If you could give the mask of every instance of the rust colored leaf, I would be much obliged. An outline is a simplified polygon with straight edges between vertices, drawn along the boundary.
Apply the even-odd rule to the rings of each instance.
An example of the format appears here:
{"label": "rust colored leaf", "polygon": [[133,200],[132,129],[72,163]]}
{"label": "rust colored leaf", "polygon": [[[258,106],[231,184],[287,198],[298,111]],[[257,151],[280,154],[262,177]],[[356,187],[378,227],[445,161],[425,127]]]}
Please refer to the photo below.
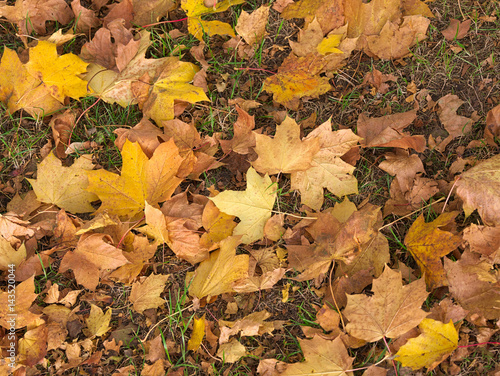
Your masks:
{"label": "rust colored leaf", "polygon": [[441,32],[446,40],[450,41],[456,39],[460,39],[464,38],[467,34],[470,28],[472,20],[468,19],[462,22],[455,19],[451,19],[449,25],[446,29]]}

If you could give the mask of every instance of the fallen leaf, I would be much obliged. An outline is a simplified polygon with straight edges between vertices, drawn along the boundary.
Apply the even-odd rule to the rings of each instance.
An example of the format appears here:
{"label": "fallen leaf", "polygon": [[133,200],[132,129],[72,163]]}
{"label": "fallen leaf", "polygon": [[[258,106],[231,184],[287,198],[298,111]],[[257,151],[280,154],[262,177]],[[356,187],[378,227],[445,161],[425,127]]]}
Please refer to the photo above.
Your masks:
{"label": "fallen leaf", "polygon": [[289,173],[305,170],[311,167],[311,163],[313,156],[319,151],[320,145],[319,138],[313,137],[303,140],[300,139],[300,126],[291,118],[287,117],[276,129],[276,133],[274,138],[260,134],[254,133],[256,142],[255,151],[259,158],[252,163],[254,168],[259,172],[268,174]]}
{"label": "fallen leaf", "polygon": [[[300,1],[290,3],[282,10],[281,17],[286,19],[299,18],[304,18],[306,22],[306,28],[316,19],[320,25],[323,34],[328,34],[330,31],[340,27],[345,24],[344,9],[344,2],[341,0],[326,1],[308,0],[298,0]],[[275,10],[276,3],[272,6]]]}
{"label": "fallen leaf", "polygon": [[75,123],[77,112],[73,110],[68,110],[61,114],[54,115],[48,125],[52,128],[52,134],[54,139],[55,145],[55,150],[54,152],[58,158],[63,159],[67,157],[65,151],[68,145]]}
{"label": "fallen leaf", "polygon": [[85,190],[89,187],[89,179],[86,174],[93,169],[92,155],[83,155],[76,160],[70,167],[63,167],[61,162],[52,152],[38,165],[37,172],[37,179],[27,179],[32,186],[38,200],[42,202],[53,204],[72,213],[83,213],[95,211],[90,203],[99,199],[94,193]]}
{"label": "fallen leaf", "polygon": [[42,85],[41,81],[28,73],[26,66],[22,64],[17,54],[5,46],[0,65],[0,101],[6,104],[8,109],[11,114],[20,109],[24,109],[30,114],[37,117],[54,112],[62,108],[62,104],[52,96],[46,85]]}
{"label": "fallen leaf", "polygon": [[47,354],[47,343],[48,329],[43,320],[37,319],[30,323],[30,325],[23,338],[19,339],[17,347],[19,358],[15,361],[27,366],[33,367],[41,361],[42,361]]}
{"label": "fallen leaf", "polygon": [[255,135],[252,131],[255,126],[254,116],[250,116],[246,111],[237,106],[236,105],[236,110],[238,113],[238,119],[233,125],[234,136],[233,136],[232,140],[218,140],[224,153],[228,154],[232,151],[236,153],[245,155],[249,153],[251,149],[255,147]]}
{"label": "fallen leaf", "polygon": [[407,343],[400,348],[396,355],[396,360],[402,363],[403,367],[409,367],[415,370],[426,367],[428,372],[433,369],[448,357],[458,346],[458,333],[452,321],[446,324],[430,319],[425,318],[418,326],[422,333],[418,337],[409,339]]}
{"label": "fallen leaf", "polygon": [[274,100],[288,108],[297,111],[300,106],[300,98],[307,97],[317,98],[331,89],[328,78],[320,76],[327,63],[320,55],[310,54],[303,57],[297,57],[291,53],[284,61],[278,70],[278,73],[267,78],[264,83],[263,89],[273,94]]}
{"label": "fallen leaf", "polygon": [[144,117],[138,124],[131,128],[120,128],[113,130],[117,137],[114,143],[118,148],[121,151],[127,139],[128,140],[133,143],[138,142],[141,148],[148,158],[151,158],[154,152],[161,142],[163,134],[163,132],[151,122]]}
{"label": "fallen leaf", "polygon": [[418,152],[423,152],[426,147],[426,141],[424,137],[420,135],[412,136],[403,132],[403,129],[409,126],[416,119],[416,110],[412,110],[407,112],[383,116],[376,118],[370,118],[365,114],[360,114],[358,120],[357,125],[358,135],[364,139],[359,142],[366,147],[396,147],[406,149],[412,148]]}
{"label": "fallen leaf", "polygon": [[80,239],[74,251],[66,253],[61,261],[59,272],[64,272],[69,269],[72,269],[78,283],[91,290],[95,290],[98,284],[102,272],[109,269],[113,270],[129,262],[124,256],[121,250],[112,245],[112,238],[107,234],[84,234]]}
{"label": "fallen leaf", "polygon": [[454,224],[458,212],[443,213],[432,222],[426,223],[423,215],[420,215],[413,223],[405,236],[404,243],[419,267],[421,272],[425,274],[425,281],[430,291],[438,287],[447,285],[446,276],[441,259],[459,246],[462,242],[461,236],[456,235],[448,231],[441,230],[440,228]]}
{"label": "fallen leaf", "polygon": [[250,14],[244,11],[240,13],[235,29],[238,34],[244,39],[247,44],[252,45],[259,44],[265,36],[266,32],[266,25],[268,21],[270,6],[261,6],[255,10]]}
{"label": "fallen leaf", "polygon": [[83,333],[89,337],[101,337],[108,332],[112,328],[109,326],[111,319],[112,313],[112,309],[110,308],[107,309],[106,313],[103,312],[101,308],[91,303],[90,315],[86,320],[87,328]]}
{"label": "fallen leaf", "polygon": [[28,228],[30,224],[28,221],[23,221],[16,215],[12,213],[5,213],[4,215],[0,214],[0,235],[9,242],[11,246],[18,248],[22,243],[21,239],[26,239],[34,236],[36,232],[32,229]]}
{"label": "fallen leaf", "polygon": [[498,276],[493,273],[491,265],[485,261],[480,261],[480,256],[467,251],[462,254],[461,259],[455,262],[447,258],[444,259],[444,267],[447,274],[450,291],[453,297],[464,309],[468,310],[470,314],[475,313],[482,315],[487,319],[496,319],[500,318],[500,283],[498,280]]}
{"label": "fallen leaf", "polygon": [[367,72],[364,77],[362,85],[368,84],[372,85],[376,90],[379,94],[386,94],[389,88],[389,84],[386,82],[391,81],[396,82],[397,78],[392,74],[382,74],[378,69],[374,69],[370,72]]}
{"label": "fallen leaf", "polygon": [[[11,328],[19,329],[27,326],[36,321],[41,316],[29,311],[32,304],[39,294],[35,294],[34,276],[33,276],[17,285],[16,284],[15,294],[16,298],[13,307],[12,302],[12,293],[7,291],[0,291],[0,326],[1,326],[8,330]],[[13,320],[12,314],[16,315]]]}
{"label": "fallen leaf", "polygon": [[181,0],[181,6],[183,10],[185,10],[188,17],[188,30],[194,37],[203,42],[203,35],[206,34],[210,36],[217,35],[224,35],[235,36],[232,28],[229,24],[219,21],[206,21],[201,18],[205,15],[222,12],[226,10],[231,6],[243,3],[245,0],[225,0],[212,2],[213,6],[209,5],[210,6],[205,5],[205,0]]}
{"label": "fallen leaf", "polygon": [[223,320],[219,320],[220,332],[219,343],[222,344],[229,342],[229,337],[238,334],[242,337],[249,336],[261,336],[264,334],[270,334],[275,330],[282,329],[284,321],[265,321],[273,315],[265,310],[257,312],[254,312],[235,322]]}
{"label": "fallen leaf", "polygon": [[401,274],[387,267],[379,278],[373,280],[372,289],[374,295],[369,297],[363,294],[349,295],[347,305],[343,312],[349,321],[346,327],[347,332],[355,337],[370,342],[377,341],[385,337],[390,338],[396,338],[418,325],[427,315],[420,307],[427,297],[424,280],[420,279],[405,286],[402,285]]}
{"label": "fallen leaf", "polygon": [[439,106],[438,115],[441,122],[449,134],[450,135],[437,146],[438,150],[443,151],[449,143],[454,138],[462,136],[471,131],[473,122],[472,119],[463,116],[457,115],[457,110],[464,102],[456,95],[449,94],[436,101]]}
{"label": "fallen leaf", "polygon": [[210,251],[216,248],[220,241],[232,235],[234,230],[237,225],[234,221],[234,216],[226,214],[220,211],[212,201],[208,201],[205,207],[202,216],[202,225],[206,232],[201,235],[200,242],[200,246]]}
{"label": "fallen leaf", "polygon": [[[91,29],[99,27],[101,23],[100,19],[96,16],[95,12],[82,6],[80,0],[73,0],[71,3],[71,7],[75,16],[76,22],[76,32],[90,33]],[[98,30],[96,33],[100,32]]]}
{"label": "fallen leaf", "polygon": [[247,172],[247,189],[244,191],[232,191],[228,190],[220,193],[214,197],[209,198],[224,213],[237,216],[242,221],[234,228],[233,235],[242,235],[241,241],[246,244],[251,243],[262,238],[264,234],[264,227],[267,221],[271,217],[271,213],[276,197],[276,192],[268,175],[262,177],[251,167]]}
{"label": "fallen leaf", "polygon": [[306,361],[292,364],[287,364],[286,368],[280,375],[290,376],[295,375],[309,375],[313,374],[321,375],[344,376],[350,374],[349,370],[351,369],[354,358],[349,357],[347,350],[340,337],[338,337],[332,341],[324,339],[316,335],[311,340],[299,339],[300,346]]}
{"label": "fallen leaf", "polygon": [[449,25],[446,29],[441,32],[446,40],[450,41],[456,39],[458,40],[464,38],[467,34],[470,28],[472,20],[468,19],[462,22],[455,19],[451,19]]}
{"label": "fallen leaf", "polygon": [[236,248],[240,241],[239,237],[230,237],[220,242],[220,249],[211,253],[208,259],[201,262],[197,269],[195,270],[193,279],[189,282],[189,275],[187,276],[188,288],[189,294],[199,299],[206,297],[210,297],[233,291],[231,286],[233,282],[241,278],[245,277],[248,271],[249,255],[236,255]]}
{"label": "fallen leaf", "polygon": [[496,146],[499,141],[500,133],[500,105],[498,105],[492,109],[487,113],[486,120],[486,126],[484,130],[484,137],[488,143],[488,144],[492,146]]}
{"label": "fallen leaf", "polygon": [[194,318],[193,323],[193,330],[187,346],[187,351],[191,350],[195,352],[198,350],[201,345],[203,339],[205,335],[206,322],[205,317],[205,313],[200,319]]}
{"label": "fallen leaf", "polygon": [[42,2],[35,0],[16,0],[15,6],[8,6],[5,1],[0,6],[0,16],[6,17],[9,22],[16,23],[19,29],[19,33],[25,36],[30,35],[33,30],[42,35],[46,34],[45,22],[50,21],[56,21],[64,25],[68,24],[73,19],[73,14],[67,3],[63,0],[49,0]]}
{"label": "fallen leaf", "polygon": [[230,342],[222,344],[219,348],[217,352],[217,356],[221,358],[226,363],[235,363],[243,357],[247,355],[246,349],[236,338],[232,338]]}
{"label": "fallen leaf", "polygon": [[55,99],[63,104],[66,97],[77,99],[87,94],[87,82],[79,77],[86,72],[88,64],[75,55],[71,53],[59,56],[55,44],[44,41],[39,41],[36,47],[30,49],[30,60],[25,65],[27,72],[34,77],[42,82],[42,84]]}
{"label": "fallen leaf", "polygon": [[[312,157],[311,167],[305,170],[292,173],[291,178],[291,188],[301,191],[301,202],[306,205],[315,210],[319,210],[323,204],[324,196],[323,188],[325,188],[334,195],[341,197],[358,192],[357,179],[352,175],[355,168],[341,159],[342,155],[348,152],[352,147],[356,146],[360,138],[354,134],[351,130],[341,130],[333,132],[331,129],[331,121],[328,120],[310,133],[303,141],[318,139],[320,148]],[[294,148],[298,152],[298,148]]]}
{"label": "fallen leaf", "polygon": [[133,8],[133,23],[142,26],[157,22],[171,11],[175,9],[177,4],[174,0],[151,0],[147,1],[141,0],[132,0]]}
{"label": "fallen leaf", "polygon": [[480,216],[485,224],[491,226],[500,225],[500,197],[498,193],[500,190],[500,154],[483,161],[459,176],[459,180],[456,183],[457,195],[463,200],[463,208],[467,218],[473,211],[477,209]]}
{"label": "fallen leaf", "polygon": [[407,192],[412,188],[414,180],[418,172],[425,173],[425,170],[422,161],[417,154],[409,154],[408,151],[397,149],[395,153],[385,153],[385,161],[381,162],[378,168],[380,168],[388,173],[392,176],[395,176],[403,193]]}
{"label": "fallen leaf", "polygon": [[132,285],[132,289],[130,293],[129,300],[133,305],[134,310],[139,313],[143,313],[147,309],[162,307],[165,303],[165,300],[160,297],[161,292],[162,293],[169,278],[169,275],[159,275],[151,274],[141,282],[137,282]]}
{"label": "fallen leaf", "polygon": [[489,226],[479,226],[475,224],[472,224],[463,230],[463,240],[468,243],[471,251],[482,255],[484,259],[488,260],[492,264],[500,264],[500,226],[491,227]]}
{"label": "fallen leaf", "polygon": [[1,234],[0,236],[0,270],[5,271],[9,270],[9,265],[15,265],[16,268],[26,259],[27,255],[26,249],[24,245],[21,245],[18,250],[14,249],[10,243],[10,242],[5,239]]}
{"label": "fallen leaf", "polygon": [[173,140],[160,144],[149,161],[138,143],[132,143],[127,140],[122,148],[123,167],[120,175],[104,170],[88,171],[89,185],[87,191],[97,194],[102,203],[97,213],[107,212],[126,218],[132,218],[141,213],[144,209],[146,201],[153,206],[170,198],[177,186],[181,183],[182,179],[176,176],[179,169],[183,162],[183,158],[179,157],[178,150]]}

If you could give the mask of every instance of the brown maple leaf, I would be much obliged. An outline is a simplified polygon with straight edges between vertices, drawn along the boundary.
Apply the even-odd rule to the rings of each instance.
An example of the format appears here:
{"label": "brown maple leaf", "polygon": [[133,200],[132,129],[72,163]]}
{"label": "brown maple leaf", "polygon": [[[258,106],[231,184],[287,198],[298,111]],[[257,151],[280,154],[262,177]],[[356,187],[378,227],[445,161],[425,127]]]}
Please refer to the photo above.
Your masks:
{"label": "brown maple leaf", "polygon": [[390,338],[397,338],[419,324],[427,315],[420,307],[427,297],[424,279],[420,279],[403,287],[401,274],[387,267],[379,278],[374,280],[372,286],[373,296],[369,297],[363,294],[355,295],[348,295],[347,305],[343,312],[349,321],[345,329],[353,336],[369,342],[377,341],[385,337]]}

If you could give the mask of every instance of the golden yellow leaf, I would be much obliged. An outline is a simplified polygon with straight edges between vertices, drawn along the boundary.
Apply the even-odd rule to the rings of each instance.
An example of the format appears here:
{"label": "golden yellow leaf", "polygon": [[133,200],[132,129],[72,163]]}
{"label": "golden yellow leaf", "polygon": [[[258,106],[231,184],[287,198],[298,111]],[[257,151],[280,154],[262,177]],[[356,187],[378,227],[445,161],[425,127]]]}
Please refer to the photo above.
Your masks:
{"label": "golden yellow leaf", "polygon": [[255,151],[259,158],[252,163],[254,168],[261,173],[276,174],[280,172],[287,173],[292,173],[310,168],[313,157],[319,150],[320,142],[316,137],[309,138],[304,140],[300,140],[300,126],[291,118],[287,117],[276,129],[276,133],[274,138],[264,135],[255,133],[256,144]]}
{"label": "golden yellow leaf", "polygon": [[242,221],[234,228],[233,235],[242,235],[241,241],[246,244],[253,242],[262,238],[264,234],[264,225],[271,216],[271,212],[276,198],[276,192],[268,175],[261,177],[251,166],[247,172],[247,189],[244,191],[225,191],[214,197],[210,198],[221,211],[227,214],[236,216]]}
{"label": "golden yellow leaf", "polygon": [[235,36],[233,29],[229,24],[219,21],[206,21],[202,20],[202,16],[225,11],[231,6],[244,3],[246,0],[233,0],[213,1],[213,7],[207,7],[205,4],[205,0],[181,0],[181,7],[185,10],[188,17],[188,30],[194,37],[203,42],[203,32],[210,36],[215,35],[226,35]]}
{"label": "golden yellow leaf", "polygon": [[201,101],[209,101],[202,88],[190,84],[199,68],[194,64],[180,61],[176,58],[170,58],[169,64],[166,64],[160,75],[151,87],[148,98],[145,102],[141,104],[144,114],[154,120],[158,126],[162,126],[163,121],[174,119],[174,101],[180,101],[194,103]]}
{"label": "golden yellow leaf", "polygon": [[443,213],[432,222],[426,223],[422,214],[414,222],[407,233],[404,242],[407,248],[419,266],[422,273],[425,273],[425,280],[430,290],[438,287],[447,285],[446,275],[441,258],[450,253],[462,243],[462,237],[440,229],[453,223],[458,212]]}
{"label": "golden yellow leaf", "polygon": [[292,110],[298,110],[300,105],[300,98],[307,96],[317,98],[331,89],[328,78],[319,76],[327,63],[320,55],[314,54],[309,54],[303,57],[297,57],[291,53],[285,60],[278,70],[278,73],[267,78],[264,83],[263,89],[269,92],[273,93],[274,100]]}
{"label": "golden yellow leaf", "polygon": [[327,121],[318,127],[303,140],[319,139],[320,147],[319,151],[313,156],[310,168],[305,170],[292,173],[291,178],[291,188],[301,191],[301,202],[306,205],[315,210],[320,210],[324,199],[323,188],[327,188],[331,193],[339,197],[344,196],[358,192],[357,179],[352,175],[354,171],[355,167],[343,161],[341,157],[357,144],[360,138],[354,134],[351,130],[341,130],[332,132],[331,127],[331,122]]}
{"label": "golden yellow leaf", "polygon": [[169,275],[157,275],[151,274],[142,282],[137,282],[132,285],[132,289],[129,298],[129,300],[133,305],[134,310],[139,313],[143,313],[144,310],[152,308],[157,308],[163,305],[166,302],[160,296],[164,289],[166,283],[169,278]]}
{"label": "golden yellow leaf", "polygon": [[424,279],[420,279],[403,287],[401,273],[392,270],[386,266],[384,271],[380,277],[373,280],[373,296],[369,297],[363,294],[347,295],[348,299],[347,305],[343,312],[349,321],[345,329],[354,337],[370,342],[377,341],[383,337],[396,338],[418,325],[427,315],[420,307],[427,297]]}
{"label": "golden yellow leaf", "polygon": [[18,362],[27,366],[31,366],[32,367],[39,363],[47,355],[47,341],[48,329],[46,324],[42,319],[38,319],[31,322],[27,330],[22,339],[19,340],[18,349],[19,357]]}
{"label": "golden yellow leaf", "polygon": [[195,353],[199,348],[205,335],[205,328],[206,326],[205,313],[200,319],[194,318],[193,325],[193,330],[187,346],[187,350],[193,350]]}
{"label": "golden yellow leaf", "polygon": [[37,179],[27,179],[32,186],[38,200],[42,202],[53,204],[71,213],[83,213],[95,211],[90,202],[98,200],[98,197],[93,193],[86,190],[89,184],[89,180],[86,173],[94,168],[91,155],[82,155],[69,167],[63,167],[61,162],[52,152],[38,165],[37,172]]}
{"label": "golden yellow leaf", "polygon": [[430,319],[424,319],[419,325],[422,334],[415,338],[411,338],[407,343],[400,348],[396,355],[396,359],[405,367],[410,367],[415,370],[427,367],[429,372],[433,369],[451,354],[458,346],[458,333],[452,321],[446,324]]}
{"label": "golden yellow leaf", "polygon": [[234,221],[234,216],[226,214],[220,211],[212,201],[208,201],[203,211],[202,220],[203,227],[206,232],[202,234],[199,245],[209,250],[213,250],[220,241],[232,235],[234,228],[238,225]]}
{"label": "golden yellow leaf", "polygon": [[232,338],[230,342],[220,345],[216,355],[222,359],[226,363],[234,363],[236,362],[247,354],[246,349],[236,338]]}
{"label": "golden yellow leaf", "polygon": [[0,101],[6,104],[10,114],[20,109],[24,109],[33,116],[40,116],[54,112],[62,107],[62,104],[51,95],[46,86],[42,85],[41,81],[28,73],[25,66],[21,62],[17,54],[13,51],[5,47],[0,64]]}
{"label": "golden yellow leaf", "polygon": [[177,172],[183,161],[173,140],[163,143],[156,149],[151,159],[146,156],[138,143],[132,143],[127,140],[124,145],[122,151],[123,167],[120,175],[104,170],[88,171],[89,184],[88,191],[96,194],[101,199],[102,204],[98,212],[106,211],[124,218],[132,218],[143,211],[146,201],[153,206],[170,198],[176,187],[183,181],[176,176]]}
{"label": "golden yellow leaf", "polygon": [[229,237],[220,242],[220,249],[211,253],[208,259],[200,263],[189,286],[189,294],[200,299],[234,291],[232,287],[232,283],[237,280],[246,276],[248,272],[249,260],[249,255],[236,255],[236,248],[240,241],[239,237]]}
{"label": "golden yellow leaf", "polygon": [[18,250],[12,247],[9,241],[4,238],[4,237],[0,235],[0,270],[7,271],[10,265],[14,264],[17,268],[21,262],[25,260],[27,256],[26,248],[24,244],[21,245]]}
{"label": "golden yellow leaf", "polygon": [[91,308],[89,317],[86,320],[87,326],[87,330],[84,330],[84,334],[90,337],[100,337],[104,335],[110,328],[109,324],[111,319],[112,313],[112,309],[109,307],[105,314],[101,308],[91,303]]}
{"label": "golden yellow leaf", "polygon": [[338,53],[342,55],[343,51],[337,48],[339,46],[342,39],[343,35],[335,34],[333,34],[326,37],[318,44],[317,49],[317,50],[320,54],[325,55],[332,53]]}
{"label": "golden yellow leaf", "polygon": [[77,56],[71,53],[60,56],[57,53],[56,44],[44,41],[39,41],[36,47],[30,49],[30,59],[26,65],[26,70],[34,77],[40,80],[54,98],[63,104],[65,97],[70,97],[74,99],[79,99],[87,94],[87,83],[78,76],[85,73],[88,63],[86,63]]}

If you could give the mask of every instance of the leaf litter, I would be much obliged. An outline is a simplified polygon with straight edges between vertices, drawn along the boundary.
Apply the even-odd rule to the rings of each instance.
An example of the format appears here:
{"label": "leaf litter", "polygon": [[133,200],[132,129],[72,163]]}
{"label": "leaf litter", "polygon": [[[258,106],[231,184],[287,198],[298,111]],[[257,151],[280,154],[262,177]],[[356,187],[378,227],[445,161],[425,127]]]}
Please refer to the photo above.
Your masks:
{"label": "leaf litter", "polygon": [[[413,77],[404,88],[398,68],[382,75],[384,61],[402,69],[434,42],[441,29],[451,54],[459,54],[472,32],[471,22],[495,22],[491,15],[448,22],[434,19],[433,5],[417,0],[331,1],[276,1],[272,6],[250,7],[242,1],[183,0],[179,6],[170,1],[123,1],[112,4],[51,1],[43,3],[17,0],[15,5],[0,4],[0,16],[16,26],[26,50],[4,48],[0,68],[0,100],[10,118],[24,110],[44,127],[50,121],[55,147],[45,146],[34,170],[14,169],[0,185],[9,202],[0,217],[0,267],[4,281],[0,295],[0,334],[5,340],[11,327],[17,330],[13,356],[0,364],[1,372],[65,374],[74,370],[128,375],[133,367],[109,363],[123,358],[140,327],[142,353],[132,357],[145,375],[183,374],[187,363],[196,364],[197,373],[232,372],[232,363],[253,374],[280,375],[310,374],[349,375],[356,370],[384,374],[398,363],[413,370],[442,368],[458,375],[460,360],[470,353],[469,332],[492,349],[500,315],[498,208],[498,96],[489,77],[479,84],[492,89],[471,113],[470,99],[425,85]],[[112,168],[92,155],[71,153],[71,135],[82,127],[77,113],[55,114],[85,99],[141,111],[143,119],[132,124],[114,124],[121,168]],[[170,41],[188,33],[197,41],[190,60],[181,44],[176,52],[154,55],[158,30],[155,23],[174,14],[187,18],[160,37]],[[217,55],[226,49],[243,68],[259,60],[256,77],[263,90],[247,96],[253,77],[245,85],[235,80],[234,71],[217,72]],[[84,47],[60,48],[75,35],[55,33],[47,40],[29,41],[31,32],[49,36],[55,21],[65,26],[76,18],[75,30],[86,32]],[[308,293],[315,301],[299,327],[293,307]],[[372,170],[370,180],[386,171],[386,187],[371,192],[361,169]],[[290,333],[296,345],[292,351],[279,347]],[[399,91],[407,90],[403,108],[396,109]],[[480,63],[484,69],[495,68],[494,59],[486,57]],[[333,110],[311,109],[326,98]],[[281,26],[292,27],[296,35],[280,36]],[[245,98],[228,97],[227,88],[240,91]],[[357,69],[371,59],[372,67],[363,73]],[[16,284],[15,300],[4,286]],[[459,158],[447,172],[449,155]],[[489,149],[487,154],[474,154],[479,145]],[[80,133],[89,139],[97,129],[93,128]],[[208,131],[202,120],[208,116],[213,130]],[[7,319],[9,311],[17,314],[14,324]],[[127,291],[119,303],[116,290]],[[343,102],[353,94],[361,101]],[[455,74],[463,78],[470,66]],[[67,282],[59,284],[48,272]]]}

